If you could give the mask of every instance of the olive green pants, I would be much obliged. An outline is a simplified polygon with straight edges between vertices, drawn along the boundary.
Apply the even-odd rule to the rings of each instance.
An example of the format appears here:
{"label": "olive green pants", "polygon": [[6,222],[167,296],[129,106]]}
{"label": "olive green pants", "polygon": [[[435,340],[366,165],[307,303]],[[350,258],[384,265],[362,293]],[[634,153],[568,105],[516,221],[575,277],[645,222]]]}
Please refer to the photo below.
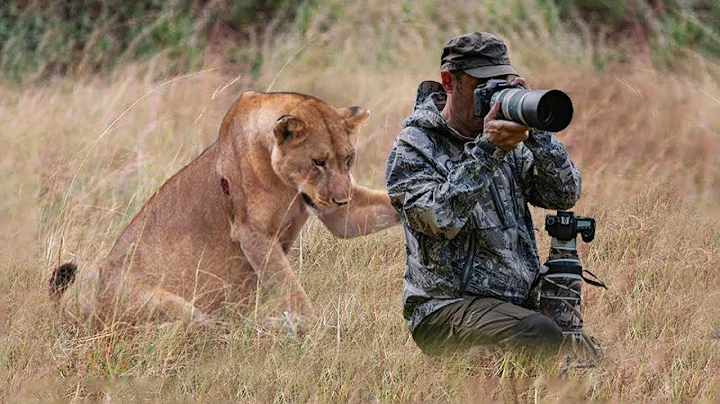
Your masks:
{"label": "olive green pants", "polygon": [[477,345],[498,344],[513,348],[526,348],[556,353],[563,341],[563,334],[560,328],[548,317],[534,311],[493,298],[471,298],[442,307],[425,318],[415,329],[412,335],[414,340],[424,353],[433,355],[447,353]]}

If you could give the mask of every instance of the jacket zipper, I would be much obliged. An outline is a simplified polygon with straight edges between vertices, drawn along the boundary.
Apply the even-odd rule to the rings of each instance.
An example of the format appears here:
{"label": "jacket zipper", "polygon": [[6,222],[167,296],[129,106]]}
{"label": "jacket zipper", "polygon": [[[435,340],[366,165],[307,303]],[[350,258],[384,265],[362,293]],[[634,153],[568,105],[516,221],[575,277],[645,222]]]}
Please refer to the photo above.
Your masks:
{"label": "jacket zipper", "polygon": [[493,181],[490,186],[491,195],[497,212],[502,224],[503,229],[507,229],[507,226],[504,209],[501,208],[501,203],[500,198],[495,185]]}
{"label": "jacket zipper", "polygon": [[512,192],[509,193],[512,199],[515,211],[514,210],[514,215],[516,222],[520,215],[520,210],[519,205],[517,199],[516,192],[522,192],[522,190],[518,187],[513,174],[512,169],[510,169],[506,172],[510,180],[510,184],[512,188]]}
{"label": "jacket zipper", "polygon": [[463,277],[461,281],[460,288],[460,292],[465,292],[468,285],[469,280],[471,271],[472,270],[476,246],[475,239],[476,235],[473,228],[471,230],[468,251],[467,251],[464,268]]}
{"label": "jacket zipper", "polygon": [[[512,199],[514,207],[514,217],[518,227],[518,232],[521,225],[518,221],[520,218],[520,209],[517,198],[516,192],[522,192],[522,190],[518,187],[513,174],[512,169],[511,168],[507,173],[511,183],[512,191],[510,195]],[[524,272],[530,272],[524,260],[520,260],[520,264]],[[528,293],[532,291],[534,284],[538,277],[538,274],[535,274],[535,278],[531,282],[530,289],[529,287]],[[524,216],[523,218],[523,225],[526,224]],[[528,231],[532,232],[532,228],[529,228]]]}
{"label": "jacket zipper", "polygon": [[425,237],[423,234],[419,239],[419,244],[421,256],[421,264],[423,265],[427,265],[429,261],[428,262],[426,247]]}

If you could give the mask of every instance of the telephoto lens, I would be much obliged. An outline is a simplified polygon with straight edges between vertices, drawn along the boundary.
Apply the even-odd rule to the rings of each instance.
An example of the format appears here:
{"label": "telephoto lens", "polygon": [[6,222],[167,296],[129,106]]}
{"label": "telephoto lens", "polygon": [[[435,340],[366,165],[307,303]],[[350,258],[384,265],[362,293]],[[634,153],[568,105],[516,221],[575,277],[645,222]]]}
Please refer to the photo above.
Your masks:
{"label": "telephoto lens", "polygon": [[539,90],[530,90],[514,88],[509,88],[497,92],[493,95],[491,104],[497,101],[500,105],[500,112],[501,118],[523,124],[526,126],[553,132],[558,132],[564,129],[570,124],[573,114],[573,106],[570,97],[565,93],[557,89]]}
{"label": "telephoto lens", "polygon": [[498,115],[499,119],[509,120],[530,127],[553,132],[558,132],[564,129],[570,124],[573,114],[573,105],[569,95],[557,89],[530,90],[517,86],[511,86],[506,80],[496,79],[491,79],[474,89],[474,115],[481,117],[485,117],[496,102],[500,104]]}

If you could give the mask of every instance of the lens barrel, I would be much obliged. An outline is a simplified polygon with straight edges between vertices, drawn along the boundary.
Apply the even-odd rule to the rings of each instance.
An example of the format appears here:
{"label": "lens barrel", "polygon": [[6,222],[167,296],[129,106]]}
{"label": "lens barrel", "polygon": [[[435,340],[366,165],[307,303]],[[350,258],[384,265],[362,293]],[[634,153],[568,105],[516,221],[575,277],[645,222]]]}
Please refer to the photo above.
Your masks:
{"label": "lens barrel", "polygon": [[512,88],[501,90],[492,95],[492,103],[499,102],[501,107],[499,113],[502,119],[510,120],[530,127],[553,132],[558,132],[566,128],[572,120],[573,110],[572,102],[568,95],[557,89],[541,90],[529,90]]}

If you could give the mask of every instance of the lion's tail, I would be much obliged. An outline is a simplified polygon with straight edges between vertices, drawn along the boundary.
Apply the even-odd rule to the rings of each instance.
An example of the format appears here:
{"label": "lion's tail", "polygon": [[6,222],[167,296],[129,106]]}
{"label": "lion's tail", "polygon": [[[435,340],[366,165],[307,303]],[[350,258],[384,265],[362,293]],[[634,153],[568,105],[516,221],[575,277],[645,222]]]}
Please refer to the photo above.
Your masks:
{"label": "lion's tail", "polygon": [[75,274],[77,270],[77,265],[73,263],[66,263],[55,268],[49,281],[49,289],[51,298],[58,300],[75,279]]}

